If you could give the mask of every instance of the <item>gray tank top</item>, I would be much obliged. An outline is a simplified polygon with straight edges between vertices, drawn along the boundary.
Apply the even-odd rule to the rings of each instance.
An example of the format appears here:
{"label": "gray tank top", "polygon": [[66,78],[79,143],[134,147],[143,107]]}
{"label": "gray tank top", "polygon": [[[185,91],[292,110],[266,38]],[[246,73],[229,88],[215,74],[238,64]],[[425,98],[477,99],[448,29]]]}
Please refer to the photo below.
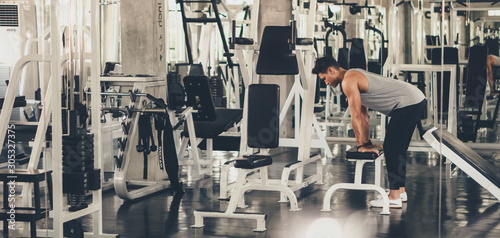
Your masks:
{"label": "gray tank top", "polygon": [[425,98],[424,94],[416,87],[406,82],[389,78],[360,69],[351,69],[348,71],[357,71],[363,74],[368,79],[368,88],[367,92],[360,92],[361,100],[361,104],[366,107],[375,110],[388,116],[390,116],[394,110],[417,104],[424,100]]}

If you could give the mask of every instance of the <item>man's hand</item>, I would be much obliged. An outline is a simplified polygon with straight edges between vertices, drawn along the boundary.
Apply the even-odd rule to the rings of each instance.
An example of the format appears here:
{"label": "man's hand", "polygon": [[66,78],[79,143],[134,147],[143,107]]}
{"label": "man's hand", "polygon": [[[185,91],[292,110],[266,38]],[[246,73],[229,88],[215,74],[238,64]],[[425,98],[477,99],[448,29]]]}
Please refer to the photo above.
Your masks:
{"label": "man's hand", "polygon": [[377,154],[378,155],[380,155],[380,149],[377,148],[373,146],[362,146],[358,148],[358,152],[373,152]]}
{"label": "man's hand", "polygon": [[383,150],[383,146],[382,145],[378,145],[372,144],[374,145],[370,146],[376,149]]}

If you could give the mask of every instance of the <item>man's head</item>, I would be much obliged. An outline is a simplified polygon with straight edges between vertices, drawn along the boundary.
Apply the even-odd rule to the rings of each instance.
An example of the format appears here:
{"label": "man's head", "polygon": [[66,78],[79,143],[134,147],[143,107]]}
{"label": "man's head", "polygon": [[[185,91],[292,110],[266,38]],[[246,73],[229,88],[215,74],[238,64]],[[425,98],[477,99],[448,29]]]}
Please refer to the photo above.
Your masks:
{"label": "man's head", "polygon": [[319,58],[316,60],[314,68],[312,69],[312,73],[317,75],[328,85],[335,87],[341,82],[343,78],[343,74],[341,73],[342,69],[337,61],[331,56],[326,56]]}

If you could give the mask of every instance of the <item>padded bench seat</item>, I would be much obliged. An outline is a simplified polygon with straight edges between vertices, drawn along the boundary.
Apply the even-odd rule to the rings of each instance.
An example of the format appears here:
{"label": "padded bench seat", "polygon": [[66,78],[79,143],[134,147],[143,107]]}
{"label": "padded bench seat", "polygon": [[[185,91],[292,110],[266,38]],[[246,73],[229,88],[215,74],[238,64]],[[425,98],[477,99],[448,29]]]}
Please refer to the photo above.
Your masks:
{"label": "padded bench seat", "polygon": [[234,43],[238,45],[252,45],[254,44],[254,40],[250,38],[236,37]]}
{"label": "padded bench seat", "polygon": [[269,165],[273,164],[272,163],[272,157],[268,155],[250,155],[248,156],[243,156],[243,159],[239,159],[235,160],[234,168],[250,169],[253,169]]}
{"label": "padded bench seat", "polygon": [[[346,152],[346,159],[365,160],[374,160],[378,158],[380,156],[373,152],[358,152],[356,147],[353,147],[347,151]],[[381,154],[384,152],[380,149],[379,148],[379,153]]]}
{"label": "padded bench seat", "polygon": [[297,41],[297,45],[313,45],[314,43],[313,39],[311,38],[298,38],[296,39]]}
{"label": "padded bench seat", "polygon": [[[236,123],[240,121],[242,117],[242,109],[215,108],[215,111],[217,116],[215,121],[194,121],[196,137],[201,138],[214,138],[226,131],[230,128]],[[186,129],[184,133],[185,137],[189,137],[189,136]]]}

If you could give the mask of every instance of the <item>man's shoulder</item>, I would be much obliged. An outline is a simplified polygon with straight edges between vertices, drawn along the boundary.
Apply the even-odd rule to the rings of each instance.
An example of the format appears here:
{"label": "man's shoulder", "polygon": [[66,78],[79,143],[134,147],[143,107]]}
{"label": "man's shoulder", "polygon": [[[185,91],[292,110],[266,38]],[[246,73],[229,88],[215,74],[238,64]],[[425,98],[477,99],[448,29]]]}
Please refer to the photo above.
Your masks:
{"label": "man's shoulder", "polygon": [[360,77],[365,75],[361,72],[357,70],[348,70],[345,75],[344,77],[355,78]]}

